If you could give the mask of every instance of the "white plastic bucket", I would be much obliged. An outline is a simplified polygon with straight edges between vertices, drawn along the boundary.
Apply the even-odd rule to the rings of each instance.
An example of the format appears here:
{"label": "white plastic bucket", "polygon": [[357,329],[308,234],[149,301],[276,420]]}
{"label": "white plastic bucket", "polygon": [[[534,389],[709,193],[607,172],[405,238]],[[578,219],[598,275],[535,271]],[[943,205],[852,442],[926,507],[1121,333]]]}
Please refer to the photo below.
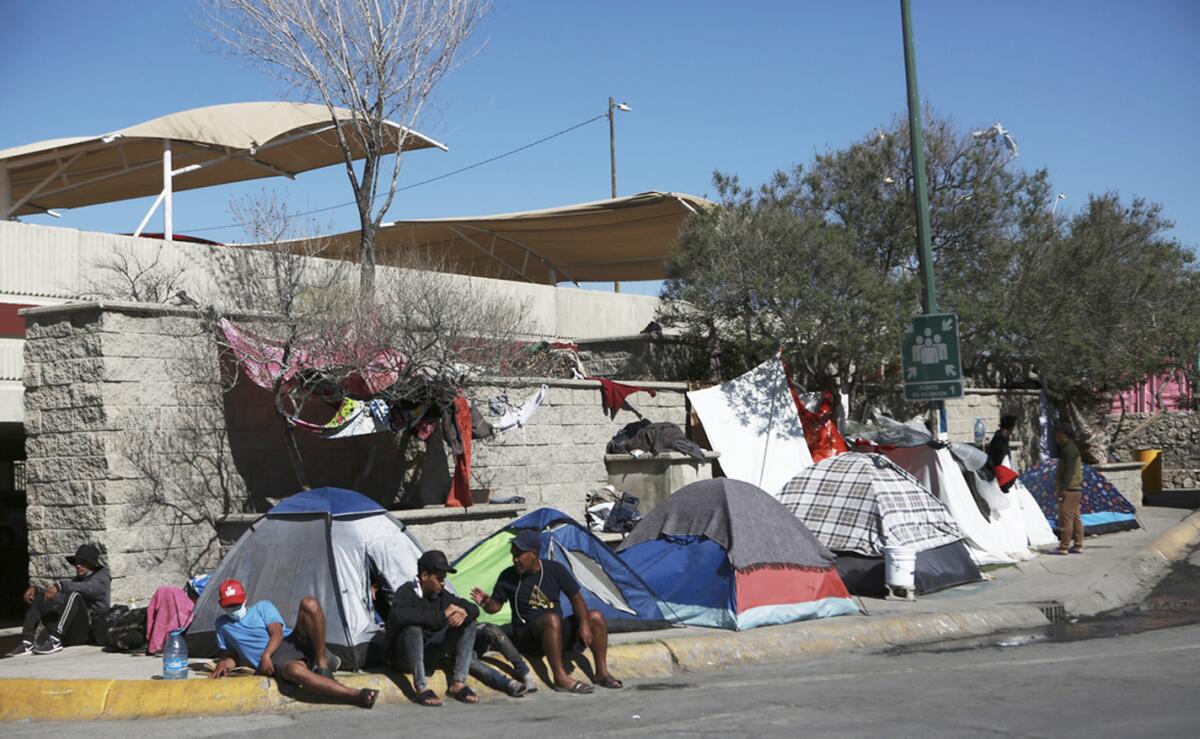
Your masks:
{"label": "white plastic bucket", "polygon": [[896,588],[904,588],[910,591],[915,590],[915,565],[917,552],[910,548],[885,546],[881,548],[884,554],[885,568],[885,581],[887,585]]}

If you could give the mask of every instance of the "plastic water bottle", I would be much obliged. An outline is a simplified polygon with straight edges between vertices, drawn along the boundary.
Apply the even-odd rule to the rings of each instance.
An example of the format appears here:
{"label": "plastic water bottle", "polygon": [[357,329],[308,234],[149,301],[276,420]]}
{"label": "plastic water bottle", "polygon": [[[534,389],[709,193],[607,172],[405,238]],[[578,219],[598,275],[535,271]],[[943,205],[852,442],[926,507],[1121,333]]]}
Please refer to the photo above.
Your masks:
{"label": "plastic water bottle", "polygon": [[183,636],[182,630],[171,631],[163,650],[163,668],[162,677],[167,680],[182,679],[188,679],[188,650],[186,641]]}
{"label": "plastic water bottle", "polygon": [[986,426],[984,422],[981,418],[976,418],[974,426],[974,439],[977,444],[981,444],[984,442],[986,434]]}

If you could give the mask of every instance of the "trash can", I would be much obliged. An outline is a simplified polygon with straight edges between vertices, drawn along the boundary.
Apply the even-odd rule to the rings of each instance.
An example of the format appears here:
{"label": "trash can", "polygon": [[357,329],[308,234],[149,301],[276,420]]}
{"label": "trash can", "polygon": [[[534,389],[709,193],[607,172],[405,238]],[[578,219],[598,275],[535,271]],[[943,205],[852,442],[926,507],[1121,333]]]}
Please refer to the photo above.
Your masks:
{"label": "trash can", "polygon": [[1141,449],[1134,452],[1135,460],[1142,463],[1142,481],[1144,494],[1162,493],[1162,449]]}

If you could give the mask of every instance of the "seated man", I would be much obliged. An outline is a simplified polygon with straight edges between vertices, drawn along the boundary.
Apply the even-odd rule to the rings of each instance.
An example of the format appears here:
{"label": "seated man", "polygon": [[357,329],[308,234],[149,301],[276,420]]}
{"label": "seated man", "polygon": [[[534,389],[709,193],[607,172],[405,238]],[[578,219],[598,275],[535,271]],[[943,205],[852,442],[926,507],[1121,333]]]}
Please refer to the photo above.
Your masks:
{"label": "seated man", "polygon": [[239,664],[255,668],[261,675],[274,676],[309,690],[318,695],[336,699],[365,708],[372,708],[378,697],[378,691],[371,689],[356,690],[332,679],[332,673],[341,662],[335,656],[327,653],[325,647],[325,618],[319,603],[312,596],[301,599],[295,630],[289,629],[275,605],[265,599],[247,607],[244,587],[238,580],[227,580],[220,585],[219,601],[224,613],[215,622],[216,642],[223,655],[210,677],[221,678]]}
{"label": "seated man", "polygon": [[[549,663],[556,690],[584,694],[592,692],[592,686],[571,678],[564,668],[563,653],[576,647],[579,641],[592,650],[595,664],[595,683],[606,688],[622,688],[623,683],[609,674],[607,662],[607,627],[602,613],[587,608],[578,583],[568,569],[558,562],[540,560],[541,536],[536,530],[522,529],[516,534],[511,547],[513,565],[500,574],[490,597],[477,587],[471,593],[472,598],[489,613],[497,613],[506,601],[511,604],[514,641],[522,651],[543,654]],[[559,594],[567,594],[574,612],[570,618],[563,619]]]}
{"label": "seated man", "polygon": [[[109,571],[100,562],[99,550],[94,544],[83,544],[66,560],[75,567],[76,576],[69,580],[64,580],[44,590],[31,585],[24,593],[24,601],[28,607],[20,643],[6,655],[10,657],[28,654],[48,654],[61,651],[64,646],[85,644],[92,638],[92,623],[109,608],[111,577]],[[40,644],[36,640],[39,624],[45,624],[46,632]]]}
{"label": "seated man", "polygon": [[453,654],[453,672],[447,695],[464,703],[478,703],[478,697],[465,682],[472,659],[478,610],[473,604],[448,592],[444,586],[446,574],[455,572],[441,551],[429,550],[420,557],[417,564],[418,574],[415,580],[399,588],[393,599],[385,629],[385,652],[393,668],[413,675],[416,702],[425,706],[439,706],[443,702],[427,686],[426,666],[437,666],[448,654]]}
{"label": "seated man", "polygon": [[[537,691],[537,686],[531,669],[509,637],[505,634],[501,628],[493,624],[478,624],[473,654],[469,674],[496,691],[505,693],[513,698]],[[486,652],[495,650],[499,652],[513,667],[517,680],[509,678],[506,674],[486,663],[481,658]]]}

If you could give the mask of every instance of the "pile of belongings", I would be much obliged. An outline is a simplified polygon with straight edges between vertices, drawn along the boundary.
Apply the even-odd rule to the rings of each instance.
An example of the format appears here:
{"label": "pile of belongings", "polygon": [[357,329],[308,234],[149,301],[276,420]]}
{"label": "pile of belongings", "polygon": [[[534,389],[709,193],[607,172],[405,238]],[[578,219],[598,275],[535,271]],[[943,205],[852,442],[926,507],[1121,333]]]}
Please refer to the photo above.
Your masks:
{"label": "pile of belongings", "polygon": [[617,491],[611,484],[605,486],[588,494],[586,511],[588,526],[593,531],[615,533],[627,533],[635,527],[641,519],[639,508],[640,501],[638,497]]}
{"label": "pile of belongings", "polygon": [[671,616],[685,624],[743,630],[760,626],[857,613],[857,608],[835,568],[835,555],[773,497],[751,484],[724,477],[687,484],[658,505],[619,546],[620,556],[656,591]]}
{"label": "pile of belongings", "polygon": [[607,444],[606,454],[636,454],[640,452],[655,455],[673,451],[685,454],[699,460],[704,460],[704,450],[698,445],[688,439],[678,425],[667,422],[652,423],[644,418],[624,426]]}

